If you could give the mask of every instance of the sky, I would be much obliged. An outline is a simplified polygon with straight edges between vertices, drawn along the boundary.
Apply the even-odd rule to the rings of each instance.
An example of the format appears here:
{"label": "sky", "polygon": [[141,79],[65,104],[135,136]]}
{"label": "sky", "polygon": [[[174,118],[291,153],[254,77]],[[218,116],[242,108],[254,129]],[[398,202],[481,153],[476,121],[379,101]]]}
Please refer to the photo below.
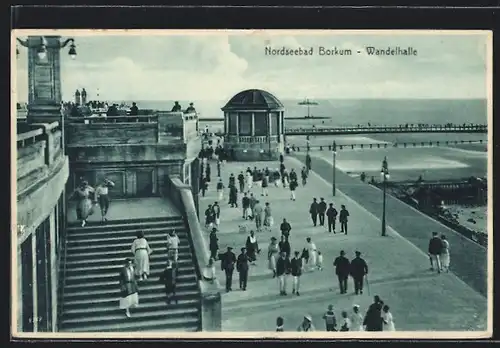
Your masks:
{"label": "sky", "polygon": [[[86,88],[90,100],[98,95],[100,100],[227,100],[241,90],[255,88],[267,90],[280,99],[327,98],[351,99],[374,98],[422,98],[455,99],[487,97],[487,63],[489,36],[479,31],[475,35],[442,33],[430,35],[417,34],[389,35],[331,31],[324,34],[308,32],[300,35],[295,32],[259,31],[243,32],[169,32],[168,36],[155,34],[127,35],[120,33],[99,32],[103,35],[80,36],[73,32],[77,53],[76,60],[71,60],[67,53],[68,48],[61,50],[61,75],[63,100],[72,100],[76,89]],[[27,57],[26,48],[19,47],[20,54],[17,60],[17,101],[27,101],[28,86]],[[398,46],[402,48],[411,47],[417,51],[417,56],[367,56],[366,51],[367,45],[385,49]],[[272,48],[314,49],[313,56],[274,56],[265,54],[266,45]],[[320,45],[327,48],[350,49],[354,52],[352,56],[319,56],[318,51]]]}

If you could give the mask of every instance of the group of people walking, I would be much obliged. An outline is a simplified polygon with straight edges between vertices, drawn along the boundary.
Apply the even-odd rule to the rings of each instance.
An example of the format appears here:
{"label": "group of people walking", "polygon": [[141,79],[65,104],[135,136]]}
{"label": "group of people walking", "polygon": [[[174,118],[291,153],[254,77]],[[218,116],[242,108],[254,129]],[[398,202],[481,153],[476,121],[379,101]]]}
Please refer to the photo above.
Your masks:
{"label": "group of people walking", "polygon": [[[325,324],[325,329],[327,332],[338,331],[342,332],[351,331],[396,331],[395,326],[390,307],[383,302],[377,294],[373,302],[367,310],[364,316],[361,314],[359,305],[355,304],[350,312],[342,310],[339,318],[335,313],[333,305],[329,305],[322,318]],[[295,331],[304,332],[308,332],[317,331],[313,323],[313,319],[311,315],[307,314],[303,316],[303,320]],[[285,323],[284,318],[280,316],[276,321],[276,332],[285,332]]]}
{"label": "group of people walking", "polygon": [[88,217],[93,214],[95,205],[99,205],[101,213],[101,222],[107,221],[107,214],[110,206],[109,189],[114,187],[115,184],[110,180],[104,177],[95,189],[89,185],[88,181],[82,179],[81,183],[74,191],[69,198],[77,200],[76,211],[77,219],[83,228],[86,225]]}
{"label": "group of people walking", "polygon": [[312,223],[314,227],[318,226],[318,218],[319,220],[319,226],[325,226],[325,216],[329,233],[336,233],[336,225],[337,215],[340,225],[340,233],[347,235],[348,227],[348,223],[349,211],[347,210],[345,205],[341,205],[340,213],[334,206],[334,203],[329,203],[327,209],[327,204],[324,199],[325,198],[321,198],[319,203],[316,198],[313,198],[313,201],[310,206],[309,211]]}
{"label": "group of people walking", "polygon": [[436,268],[438,273],[441,273],[442,271],[449,272],[450,262],[450,245],[445,235],[438,236],[438,232],[433,232],[430,241],[429,240],[428,252],[430,263],[430,270],[434,271]]}
{"label": "group of people walking", "polygon": [[[146,239],[143,231],[138,231],[136,238],[132,243],[131,250],[133,258],[127,258],[124,265],[120,270],[119,275],[121,298],[119,302],[119,308],[125,310],[125,315],[130,318],[131,316],[130,309],[139,306],[139,287],[138,283],[147,281],[150,274],[150,256],[153,252]],[[166,237],[166,265],[160,273],[158,281],[164,285],[167,306],[173,301],[178,302],[176,295],[176,280],[178,265],[179,246],[180,241],[174,229]]]}

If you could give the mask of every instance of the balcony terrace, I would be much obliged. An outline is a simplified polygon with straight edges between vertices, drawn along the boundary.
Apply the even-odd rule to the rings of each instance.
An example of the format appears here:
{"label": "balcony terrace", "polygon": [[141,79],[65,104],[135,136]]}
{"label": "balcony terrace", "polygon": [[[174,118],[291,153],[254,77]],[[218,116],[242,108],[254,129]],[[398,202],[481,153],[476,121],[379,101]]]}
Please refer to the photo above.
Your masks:
{"label": "balcony terrace", "polygon": [[64,189],[66,181],[69,175],[69,166],[67,158],[63,152],[63,143],[61,126],[58,121],[50,124],[27,124],[23,122],[18,122],[17,127],[17,185],[16,189],[17,201],[17,225],[26,227],[23,231],[23,235],[30,235],[29,227],[38,225],[50,213]]}

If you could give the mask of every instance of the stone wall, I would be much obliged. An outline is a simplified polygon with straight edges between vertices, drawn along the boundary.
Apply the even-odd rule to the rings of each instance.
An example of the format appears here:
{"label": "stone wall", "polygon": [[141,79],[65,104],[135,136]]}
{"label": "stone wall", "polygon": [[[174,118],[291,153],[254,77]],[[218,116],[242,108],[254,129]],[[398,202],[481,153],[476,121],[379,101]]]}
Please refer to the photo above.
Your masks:
{"label": "stone wall", "polygon": [[270,143],[246,143],[234,142],[230,143],[225,141],[223,145],[230,155],[234,152],[234,160],[239,161],[276,161],[279,159],[279,155],[284,152],[284,142],[271,141]]}
{"label": "stone wall", "polygon": [[84,146],[91,144],[95,145],[100,144],[149,144],[157,142],[158,125],[154,123],[100,123],[92,124],[70,123],[65,126],[67,144]]}

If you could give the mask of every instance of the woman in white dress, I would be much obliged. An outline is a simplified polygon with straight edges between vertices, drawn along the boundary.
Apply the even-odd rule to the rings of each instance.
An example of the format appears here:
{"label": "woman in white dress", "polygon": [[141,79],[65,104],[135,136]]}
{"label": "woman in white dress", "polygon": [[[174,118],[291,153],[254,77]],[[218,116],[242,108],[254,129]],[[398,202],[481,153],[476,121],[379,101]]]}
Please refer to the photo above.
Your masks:
{"label": "woman in white dress", "polygon": [[146,280],[149,275],[150,271],[150,267],[149,256],[152,252],[152,250],[149,246],[147,241],[144,237],[144,233],[140,230],[137,234],[137,237],[132,244],[131,250],[134,255],[135,271],[135,275],[141,280]]}
{"label": "woman in white dress", "polygon": [[449,272],[450,260],[450,252],[449,254],[450,246],[448,240],[447,240],[445,235],[441,235],[442,244],[443,246],[442,251],[440,255],[440,259],[442,268],[444,271]]}
{"label": "woman in white dress", "polygon": [[363,331],[363,317],[359,311],[360,306],[358,305],[354,305],[353,307],[353,311],[350,318],[351,322],[351,331]]}
{"label": "woman in white dress", "polygon": [[382,311],[383,329],[383,331],[395,331],[395,327],[392,315],[390,311],[390,309],[388,305],[384,305]]}
{"label": "woman in white dress", "polygon": [[90,200],[90,195],[95,192],[95,189],[89,185],[87,181],[82,181],[81,185],[76,189],[72,195],[76,197],[78,201],[76,209],[77,219],[81,221],[81,226],[84,227],[86,223],[89,216],[93,213],[92,209],[93,207],[93,203],[91,199]]}
{"label": "woman in white dress", "polygon": [[306,239],[307,243],[307,247],[309,254],[309,259],[308,266],[309,264],[311,270],[314,271],[315,268],[317,263],[317,248],[315,244],[311,239],[312,238],[308,237]]}
{"label": "woman in white dress", "polygon": [[250,190],[252,188],[253,184],[253,177],[251,172],[247,171],[246,174],[246,180],[247,190]]}
{"label": "woman in white dress", "polygon": [[274,219],[273,219],[271,207],[269,202],[267,202],[265,203],[264,214],[264,225],[268,231],[272,231],[271,230],[274,224]]}

